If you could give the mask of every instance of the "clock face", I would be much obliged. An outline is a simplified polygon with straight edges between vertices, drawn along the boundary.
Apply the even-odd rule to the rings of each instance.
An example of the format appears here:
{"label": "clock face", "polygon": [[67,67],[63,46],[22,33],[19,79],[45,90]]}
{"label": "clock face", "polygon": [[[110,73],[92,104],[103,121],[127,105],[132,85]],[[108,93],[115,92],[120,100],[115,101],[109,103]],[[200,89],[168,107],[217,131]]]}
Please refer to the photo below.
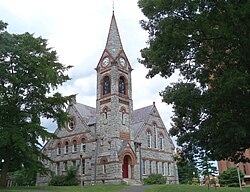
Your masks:
{"label": "clock face", "polygon": [[119,60],[120,65],[125,66],[126,62],[124,58],[122,56]]}
{"label": "clock face", "polygon": [[108,57],[105,57],[103,60],[102,64],[105,68],[110,62],[110,61]]}

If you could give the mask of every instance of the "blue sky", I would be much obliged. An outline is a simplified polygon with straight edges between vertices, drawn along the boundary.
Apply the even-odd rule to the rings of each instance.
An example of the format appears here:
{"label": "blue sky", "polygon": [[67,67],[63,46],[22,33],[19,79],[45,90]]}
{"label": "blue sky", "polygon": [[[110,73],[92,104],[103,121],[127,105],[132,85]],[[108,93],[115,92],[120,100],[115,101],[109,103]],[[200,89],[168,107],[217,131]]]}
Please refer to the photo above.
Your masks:
{"label": "blue sky", "polygon": [[[12,33],[23,33],[27,31],[37,36],[41,36],[49,41],[49,46],[54,48],[58,52],[60,62],[65,64],[74,66],[68,73],[72,79],[59,88],[59,92],[63,93],[64,95],[77,94],[77,102],[83,103],[95,107],[96,97],[96,71],[94,70],[100,58],[105,45],[112,14],[112,0],[93,0],[89,1],[79,0],[74,0],[70,1],[64,0],[0,0],[0,19],[9,24],[8,31]],[[142,65],[138,63],[137,59],[140,58],[140,49],[145,48],[148,35],[139,25],[139,21],[144,17],[137,5],[137,0],[116,0],[114,8],[116,19],[124,49],[129,59],[133,69],[132,74],[133,104],[135,109],[150,105],[155,101],[156,105],[167,128],[169,131],[170,126],[171,106],[161,102],[161,98],[158,93],[165,88],[169,83],[177,80],[178,76],[172,78],[167,80],[157,76],[152,79],[146,79],[147,69]],[[51,131],[55,131],[55,125],[48,121],[43,119],[43,124]]]}

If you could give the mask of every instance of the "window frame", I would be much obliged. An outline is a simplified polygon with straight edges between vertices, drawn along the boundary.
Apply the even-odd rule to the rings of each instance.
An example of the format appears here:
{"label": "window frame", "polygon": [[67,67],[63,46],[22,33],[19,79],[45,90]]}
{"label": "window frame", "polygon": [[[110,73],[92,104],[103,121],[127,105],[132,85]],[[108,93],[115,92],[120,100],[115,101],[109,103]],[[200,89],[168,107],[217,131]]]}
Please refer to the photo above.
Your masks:
{"label": "window frame", "polygon": [[67,141],[65,141],[64,146],[64,154],[68,154],[69,152],[69,142]]}
{"label": "window frame", "polygon": [[78,151],[77,148],[77,141],[75,140],[73,140],[72,145],[72,152],[77,152]]}
{"label": "window frame", "polygon": [[57,143],[57,155],[61,155],[62,154],[61,151],[62,153],[61,149],[61,145],[62,147],[61,143]]}
{"label": "window frame", "polygon": [[102,80],[102,95],[106,95],[111,93],[111,80],[109,76],[107,75],[105,75]]}
{"label": "window frame", "polygon": [[124,76],[120,76],[118,86],[118,90],[119,94],[126,95],[127,95],[126,79]]}
{"label": "window frame", "polygon": [[151,131],[148,130],[147,133],[147,146],[148,148],[152,148],[152,136]]}

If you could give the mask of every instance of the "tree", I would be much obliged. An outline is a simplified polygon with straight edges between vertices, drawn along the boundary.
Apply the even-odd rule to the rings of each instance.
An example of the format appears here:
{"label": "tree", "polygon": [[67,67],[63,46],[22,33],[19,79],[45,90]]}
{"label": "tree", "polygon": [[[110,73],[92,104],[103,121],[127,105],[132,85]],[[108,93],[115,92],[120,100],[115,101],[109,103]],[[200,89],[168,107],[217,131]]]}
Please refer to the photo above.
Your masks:
{"label": "tree", "polygon": [[178,155],[176,158],[178,170],[178,174],[179,182],[182,184],[186,184],[193,183],[194,178],[199,178],[199,172],[197,167],[197,163],[195,159],[193,158],[186,158],[180,149],[179,151],[178,149]]}
{"label": "tree", "polygon": [[[222,172],[219,176],[219,183],[223,186],[233,186],[231,187],[239,186],[239,180],[238,176],[237,169],[236,167],[229,167],[226,171]],[[244,177],[244,173],[243,175],[241,171],[240,174],[241,181]]]}
{"label": "tree", "polygon": [[200,175],[204,177],[207,176],[211,176],[209,175],[216,174],[217,172],[217,168],[211,160],[206,154],[204,151],[202,152],[200,152],[197,162],[197,166],[199,169]]}
{"label": "tree", "polygon": [[32,34],[28,33],[20,34],[11,34],[6,31],[7,24],[0,20],[0,123],[0,161],[1,171],[0,186],[6,186],[6,180],[7,172],[11,171],[15,171],[22,168],[31,168],[40,171],[44,171],[42,163],[37,158],[46,158],[40,151],[41,146],[39,139],[44,141],[55,136],[48,132],[45,127],[41,126],[40,122],[40,118],[51,118],[57,121],[59,128],[67,119],[67,114],[64,109],[72,96],[63,97],[58,91],[52,95],[51,92],[56,90],[59,85],[70,79],[65,73],[70,67],[62,64],[58,62],[57,54],[55,50],[48,48],[47,41],[40,37],[35,38]]}
{"label": "tree", "polygon": [[227,1],[193,1],[139,0],[138,4],[144,14],[148,19],[141,22],[142,27],[149,32],[148,47],[141,50],[141,57],[140,62],[149,69],[147,77],[151,78],[159,73],[162,77],[169,78],[175,72],[179,73],[181,77],[179,81],[167,86],[165,90],[160,93],[164,102],[173,105],[172,126],[170,130],[170,134],[177,137],[177,144],[182,147],[183,151],[187,154],[199,154],[203,149],[212,160],[219,160],[227,158],[237,161],[244,161],[249,160],[244,157],[243,152],[250,147],[250,132],[249,128],[250,120],[250,115],[249,111],[250,107],[250,88],[249,84],[250,80],[249,70],[250,56],[250,25],[249,21],[250,13],[250,1],[235,1],[231,0]]}

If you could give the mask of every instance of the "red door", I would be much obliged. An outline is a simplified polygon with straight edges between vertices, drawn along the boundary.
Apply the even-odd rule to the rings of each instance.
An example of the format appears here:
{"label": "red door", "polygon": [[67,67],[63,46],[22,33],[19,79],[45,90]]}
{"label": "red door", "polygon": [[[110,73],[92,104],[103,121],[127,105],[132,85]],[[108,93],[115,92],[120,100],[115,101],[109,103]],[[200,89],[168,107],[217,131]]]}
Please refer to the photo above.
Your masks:
{"label": "red door", "polygon": [[123,178],[128,178],[128,163],[124,163],[122,166],[123,170]]}

